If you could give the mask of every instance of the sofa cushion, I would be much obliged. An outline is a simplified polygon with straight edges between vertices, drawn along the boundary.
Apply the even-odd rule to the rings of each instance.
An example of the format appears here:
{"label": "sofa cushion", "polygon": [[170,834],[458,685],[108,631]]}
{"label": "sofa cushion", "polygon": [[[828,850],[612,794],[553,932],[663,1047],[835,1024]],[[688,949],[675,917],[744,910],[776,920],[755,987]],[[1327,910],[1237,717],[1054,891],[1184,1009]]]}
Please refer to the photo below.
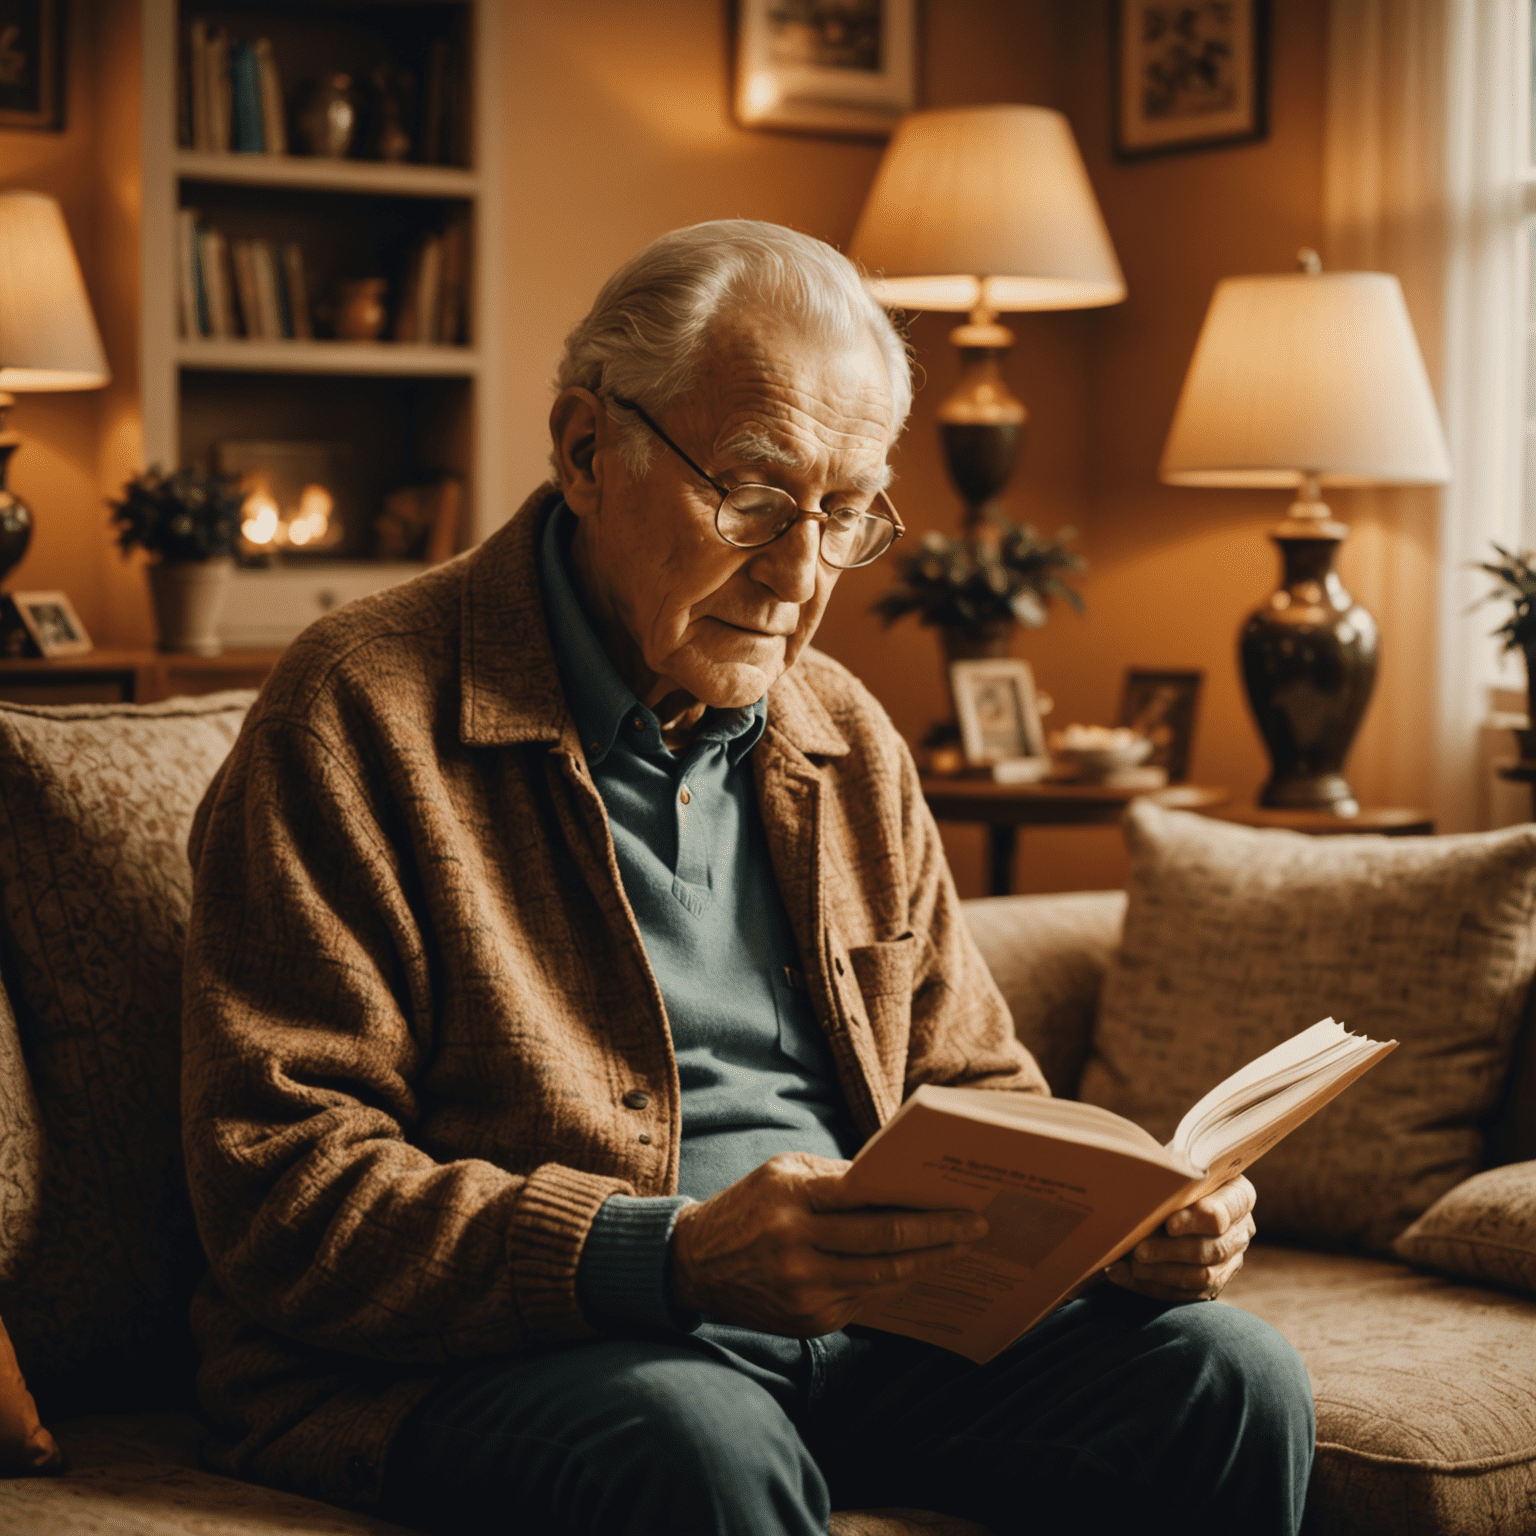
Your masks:
{"label": "sofa cushion", "polygon": [[1317,1410],[1317,1453],[1308,1502],[1307,1536],[1502,1536],[1530,1529],[1536,1486],[1536,1301],[1415,1272],[1404,1265],[1357,1256],[1311,1252],[1257,1243],[1222,1299],[1269,1321],[1298,1349],[1311,1378]]}
{"label": "sofa cushion", "polygon": [[1536,826],[1471,836],[1395,839],[1355,835],[1314,839],[1287,832],[1255,831],[1142,804],[1126,818],[1132,868],[1123,943],[1109,969],[1081,1097],[1133,1119],[1164,1140],[1197,1098],[1242,1064],[1328,1014],[1373,1039],[1399,1039],[1401,1047],[1253,1166],[1261,1231],[1390,1254],[1392,1239],[1439,1197],[1481,1165],[1484,1123],[1500,1099],[1536,961]]}
{"label": "sofa cushion", "polygon": [[1458,1277],[1502,1284],[1536,1296],[1536,1162],[1529,1161],[1484,1172],[1454,1187],[1394,1241],[1395,1252],[1404,1260]]}
{"label": "sofa cushion", "polygon": [[[235,737],[253,695],[239,692],[146,706],[0,707],[0,972],[12,1003],[46,1151],[33,1220],[0,1228],[0,1309],[29,1382],[39,1396],[126,1388],[137,1401],[173,1390],[190,1355],[186,1308],[202,1262],[180,1171],[179,1089],[181,956],[192,883],[184,847],[194,809]],[[36,1176],[0,1171],[0,1200],[26,1202],[11,1186]],[[6,1100],[21,1092],[13,1081],[0,1090]]]}
{"label": "sofa cushion", "polygon": [[207,1472],[201,1468],[197,1447],[207,1432],[196,1419],[171,1412],[136,1415],[87,1417],[59,1424],[59,1437],[70,1458],[71,1472],[55,1480],[0,1484],[0,1536],[211,1536],[410,1536],[405,1527],[290,1493],[259,1487]]}
{"label": "sofa cushion", "polygon": [[[0,1536],[222,1536],[409,1536],[405,1527],[289,1493],[240,1482],[202,1470],[199,1448],[207,1430],[196,1418],[172,1412],[84,1417],[60,1425],[60,1437],[71,1459],[71,1473],[52,1485],[0,1483]],[[958,1518],[905,1509],[839,1512],[831,1516],[828,1536],[987,1536],[982,1527]]]}
{"label": "sofa cushion", "polygon": [[1036,1059],[1055,1095],[1074,1096],[1088,1052],[1104,974],[1119,941],[1127,899],[1122,891],[978,898],[962,906],[970,930],[1010,1010],[1017,1036]]}

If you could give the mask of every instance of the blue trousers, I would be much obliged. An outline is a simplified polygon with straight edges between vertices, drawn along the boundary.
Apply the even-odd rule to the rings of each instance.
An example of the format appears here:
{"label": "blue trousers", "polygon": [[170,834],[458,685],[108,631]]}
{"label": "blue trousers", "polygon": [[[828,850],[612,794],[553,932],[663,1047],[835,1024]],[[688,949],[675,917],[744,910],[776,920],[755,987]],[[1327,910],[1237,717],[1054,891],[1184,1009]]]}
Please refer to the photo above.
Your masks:
{"label": "blue trousers", "polygon": [[1240,1530],[1244,1536],[1293,1536],[1300,1526],[1314,1443],[1311,1390],[1301,1360],[1278,1332],[1245,1312],[1217,1304],[1165,1305],[1103,1287],[1061,1309],[984,1367],[915,1341],[859,1328],[804,1342],[709,1323],[695,1335],[607,1338],[489,1362],[454,1373],[408,1420],[391,1451],[380,1514],[437,1533],[586,1533],[614,1536],[824,1536],[832,1508],[911,1506],[971,1518],[995,1532]]}

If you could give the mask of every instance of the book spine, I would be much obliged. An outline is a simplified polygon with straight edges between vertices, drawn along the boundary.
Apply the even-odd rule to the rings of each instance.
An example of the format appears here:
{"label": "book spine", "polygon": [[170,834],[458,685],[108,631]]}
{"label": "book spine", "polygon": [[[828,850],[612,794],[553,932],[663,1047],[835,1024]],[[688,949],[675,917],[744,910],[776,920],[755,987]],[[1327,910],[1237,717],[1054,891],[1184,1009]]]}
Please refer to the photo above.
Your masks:
{"label": "book spine", "polygon": [[236,289],[238,295],[244,334],[249,339],[261,339],[261,330],[256,282],[249,241],[241,239],[232,242],[231,253]]}
{"label": "book spine", "polygon": [[301,247],[295,242],[286,242],[282,251],[284,273],[294,338],[310,341],[314,336],[312,313],[308,296],[307,279]]}
{"label": "book spine", "polygon": [[182,207],[177,214],[178,302],[180,335],[193,340],[203,334],[200,313],[197,270],[197,251],[196,210]]}
{"label": "book spine", "polygon": [[228,32],[221,29],[209,37],[207,52],[207,65],[209,116],[209,150],[218,153],[228,153],[231,140],[231,119],[230,42]]}
{"label": "book spine", "polygon": [[283,96],[280,77],[269,39],[260,37],[254,45],[258,67],[263,133],[266,152],[270,154],[286,154],[288,150]]}
{"label": "book spine", "polygon": [[264,340],[284,340],[285,336],[281,307],[277,290],[277,281],[271,243],[265,240],[252,240],[250,244],[250,254],[255,276],[257,304],[261,322],[261,335]]}
{"label": "book spine", "polygon": [[447,38],[434,39],[429,56],[427,83],[421,117],[421,159],[427,163],[441,163],[445,157],[443,126],[445,106],[449,91],[450,47]]}
{"label": "book spine", "polygon": [[202,234],[200,245],[200,259],[208,300],[209,334],[218,339],[229,339],[235,335],[227,280],[229,274],[227,245],[221,233],[213,229],[205,229]]}
{"label": "book spine", "polygon": [[438,236],[427,236],[423,244],[419,268],[415,301],[417,341],[423,344],[434,344],[439,340],[439,306],[440,302],[442,242]]}
{"label": "book spine", "polygon": [[207,28],[205,20],[199,19],[192,21],[189,29],[188,68],[190,83],[192,130],[192,147],[200,152],[211,149],[208,86],[209,73]]}
{"label": "book spine", "polygon": [[441,293],[438,315],[437,339],[444,345],[458,344],[462,338],[463,314],[464,271],[468,232],[466,222],[461,218],[456,218],[449,225],[442,238]]}
{"label": "book spine", "polygon": [[265,148],[260,91],[258,59],[252,46],[240,40],[231,44],[230,69],[232,104],[231,150],[238,153],[263,153]]}
{"label": "book spine", "polygon": [[406,277],[401,290],[401,297],[393,329],[393,340],[398,343],[412,343],[418,340],[416,299],[419,291],[421,248],[417,247],[412,253]]}

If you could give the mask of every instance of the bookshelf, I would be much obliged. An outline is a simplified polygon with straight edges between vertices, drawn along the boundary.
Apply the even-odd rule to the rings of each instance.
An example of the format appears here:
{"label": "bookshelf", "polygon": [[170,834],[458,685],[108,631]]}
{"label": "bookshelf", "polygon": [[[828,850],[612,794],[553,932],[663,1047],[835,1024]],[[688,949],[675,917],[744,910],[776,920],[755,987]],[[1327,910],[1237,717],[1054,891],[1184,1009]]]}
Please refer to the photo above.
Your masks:
{"label": "bookshelf", "polygon": [[[416,573],[421,563],[375,559],[373,522],[390,490],[448,472],[462,483],[456,547],[467,548],[496,528],[508,512],[502,463],[503,383],[491,338],[498,334],[496,258],[504,237],[500,225],[496,66],[502,5],[488,0],[143,0],[140,378],[145,464],[222,466],[233,443],[333,446],[346,466],[336,508],[343,531],[323,555],[292,549],[236,572],[226,644],[278,645],[329,607]],[[193,129],[193,29],[200,47],[211,36],[248,50],[259,39],[281,85],[287,153],[241,152],[195,147],[210,135],[208,95]],[[213,335],[203,272],[187,287],[189,230],[216,230],[226,249],[267,246],[269,307],[266,335],[229,261],[225,335]],[[307,154],[301,124],[306,98],[338,70],[352,75],[360,134],[346,158]],[[426,107],[405,121],[417,134],[404,159],[376,159],[382,95],[372,69],[431,96],[442,133],[425,136]],[[386,325],[377,340],[337,339],[343,280],[383,278]],[[430,291],[420,276],[422,251],[456,225],[462,246],[451,291],[445,274]],[[283,272],[285,258],[300,262],[298,286]],[[407,325],[399,312],[419,299],[422,307]],[[404,339],[419,322],[428,341]]]}

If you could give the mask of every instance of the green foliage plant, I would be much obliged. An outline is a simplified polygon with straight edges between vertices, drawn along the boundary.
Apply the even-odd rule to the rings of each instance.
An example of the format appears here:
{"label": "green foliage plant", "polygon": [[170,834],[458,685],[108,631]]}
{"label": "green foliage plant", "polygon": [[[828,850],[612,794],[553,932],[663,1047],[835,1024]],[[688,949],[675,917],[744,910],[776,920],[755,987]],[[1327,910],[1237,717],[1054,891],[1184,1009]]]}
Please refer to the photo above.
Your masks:
{"label": "green foliage plant", "polygon": [[242,498],[237,477],[209,475],[188,467],[167,476],[156,466],[124,483],[122,500],[108,502],[113,511],[110,521],[120,548],[125,554],[138,547],[165,563],[195,562],[235,554],[239,534]]}
{"label": "green foliage plant", "polygon": [[978,641],[1010,619],[1030,629],[1045,625],[1052,600],[1060,598],[1081,615],[1086,609],[1081,595],[1067,580],[1087,569],[1083,557],[1067,547],[1076,532],[1068,526],[1047,537],[1032,527],[997,518],[953,538],[937,531],[925,534],[912,554],[897,559],[897,580],[872,607],[888,626],[904,615],[916,613],[920,624],[955,629]]}

